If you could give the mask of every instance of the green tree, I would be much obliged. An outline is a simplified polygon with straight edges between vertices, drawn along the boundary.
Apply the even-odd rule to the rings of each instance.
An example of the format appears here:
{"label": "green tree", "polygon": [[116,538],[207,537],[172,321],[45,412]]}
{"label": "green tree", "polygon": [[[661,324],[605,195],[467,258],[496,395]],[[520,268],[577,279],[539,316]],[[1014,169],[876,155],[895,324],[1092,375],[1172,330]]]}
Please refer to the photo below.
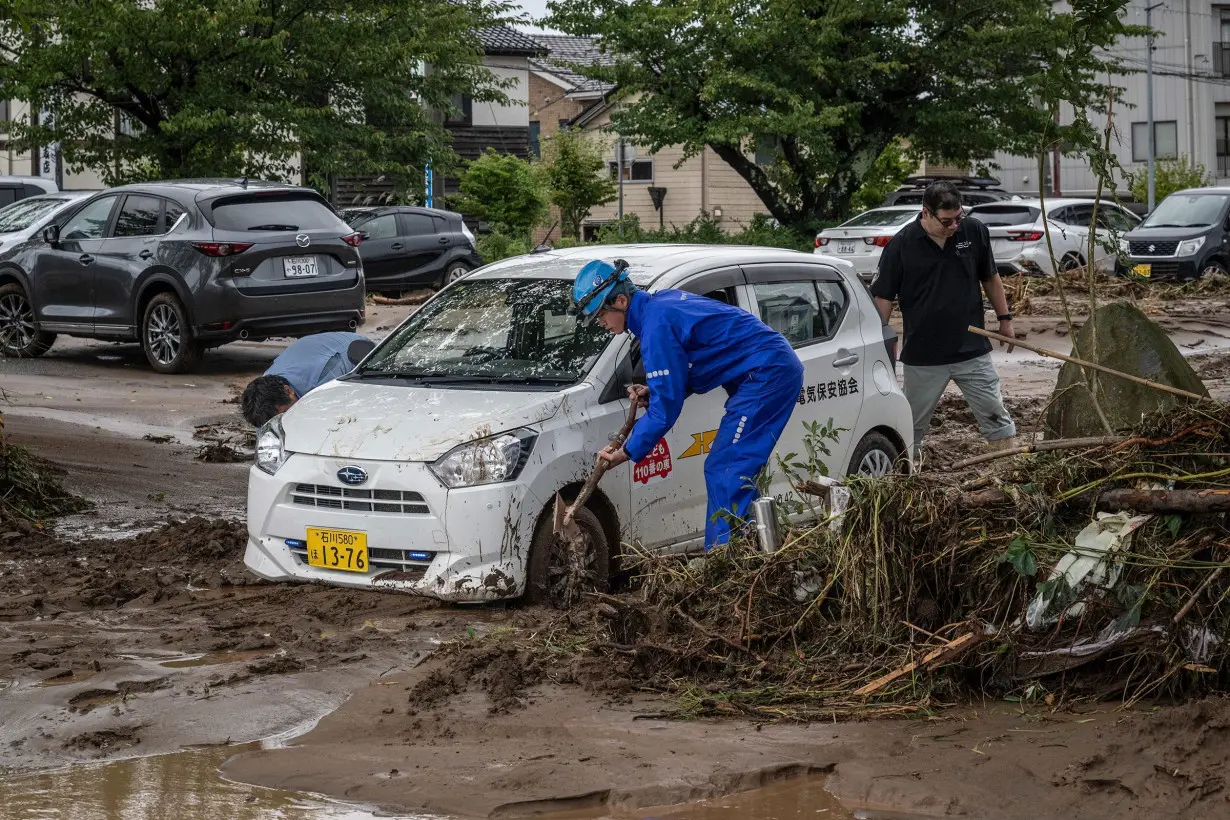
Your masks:
{"label": "green tree", "polygon": [[909,157],[899,141],[894,141],[885,148],[863,177],[860,187],[851,199],[851,211],[859,212],[880,206],[888,195],[899,187],[918,167],[918,163]]}
{"label": "green tree", "polygon": [[617,197],[617,184],[610,176],[602,145],[578,130],[562,129],[543,143],[541,171],[549,192],[550,202],[559,208],[561,217],[561,235],[580,239],[581,225],[592,209],[612,201]]}
{"label": "green tree", "polygon": [[[1172,193],[1180,190],[1211,185],[1213,180],[1202,163],[1194,163],[1184,154],[1173,160],[1165,160],[1155,161],[1155,201],[1159,202]],[[1141,171],[1131,174],[1131,193],[1138,202],[1147,202],[1147,171]]]}
{"label": "green tree", "polygon": [[524,236],[545,217],[549,195],[532,165],[527,161],[512,155],[499,153],[489,148],[477,159],[468,164],[460,182],[460,195],[450,199],[451,206],[490,223],[497,232],[507,232]]}
{"label": "green tree", "polygon": [[383,174],[405,187],[420,188],[426,162],[447,166],[452,157],[447,134],[432,110],[448,110],[455,95],[467,94],[479,101],[503,100],[503,83],[482,67],[478,29],[496,22],[509,6],[473,0],[295,0],[181,0],[149,3],[132,0],[8,0],[0,22],[0,83],[8,97],[30,101],[53,115],[50,121],[12,123],[10,135],[19,151],[56,141],[69,168],[99,168],[108,184],[151,177],[232,176],[272,177],[292,175],[301,160],[318,181],[330,173]]}
{"label": "green tree", "polygon": [[[778,222],[804,231],[818,220],[839,220],[850,214],[853,197],[888,146],[903,138],[920,157],[963,162],[1005,150],[1036,154],[1036,139],[1052,113],[1034,102],[1038,81],[1055,62],[1069,71],[1064,97],[1082,106],[1106,96],[1100,80],[1119,68],[1107,51],[1128,28],[1119,22],[1094,29],[1079,51],[1069,53],[1074,33],[1087,30],[1086,9],[1104,0],[1072,0],[1070,12],[1057,11],[1050,0],[1006,0],[975,4],[927,0],[552,0],[546,25],[574,34],[600,36],[610,64],[577,65],[586,76],[617,84],[623,103],[611,116],[619,133],[652,150],[676,144],[693,156],[708,146],[746,180]],[[774,163],[756,164],[754,146],[768,137],[779,147]],[[1127,0],[1112,0],[1111,5],[1122,11]]]}

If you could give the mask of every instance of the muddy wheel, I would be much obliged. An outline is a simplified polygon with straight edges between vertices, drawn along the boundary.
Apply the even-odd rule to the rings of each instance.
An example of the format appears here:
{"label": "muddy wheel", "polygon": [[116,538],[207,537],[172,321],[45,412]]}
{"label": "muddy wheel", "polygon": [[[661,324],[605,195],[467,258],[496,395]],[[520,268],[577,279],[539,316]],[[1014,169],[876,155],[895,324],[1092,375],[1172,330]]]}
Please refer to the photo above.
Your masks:
{"label": "muddy wheel", "polygon": [[32,304],[21,284],[11,283],[0,287],[0,355],[17,358],[29,358],[43,355],[56,341],[56,334],[41,331],[36,321]]}
{"label": "muddy wheel", "polygon": [[1224,262],[1219,259],[1214,258],[1206,262],[1202,268],[1198,277],[1199,278],[1214,276],[1218,276],[1223,277],[1227,276],[1227,268]]}
{"label": "muddy wheel", "polygon": [[582,532],[580,548],[573,551],[563,539],[556,537],[553,530],[554,521],[550,514],[544,516],[536,531],[531,547],[528,565],[525,598],[529,603],[543,603],[560,608],[574,604],[585,591],[606,591],[609,585],[610,550],[605,533],[597,516],[589,508],[581,507],[573,519]]}
{"label": "muddy wheel", "polygon": [[1085,263],[1082,257],[1077,252],[1070,252],[1063,257],[1060,263],[1061,270],[1065,272],[1069,272],[1077,270],[1084,267]]}
{"label": "muddy wheel", "polygon": [[870,432],[860,440],[853,453],[847,474],[877,478],[885,476],[895,471],[897,460],[901,454],[898,447],[882,433]]}
{"label": "muddy wheel", "polygon": [[141,338],[143,349],[152,368],[159,373],[174,374],[189,372],[200,360],[204,348],[195,340],[186,312],[176,296],[170,293],[159,293],[151,299],[144,312],[141,325]]}

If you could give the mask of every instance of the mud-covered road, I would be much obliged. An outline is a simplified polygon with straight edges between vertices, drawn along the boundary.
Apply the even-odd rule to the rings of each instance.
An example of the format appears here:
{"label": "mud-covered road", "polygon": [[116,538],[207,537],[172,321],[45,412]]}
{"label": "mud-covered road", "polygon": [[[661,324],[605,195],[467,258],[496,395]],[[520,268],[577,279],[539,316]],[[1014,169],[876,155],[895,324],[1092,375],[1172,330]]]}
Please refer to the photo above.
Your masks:
{"label": "mud-covered road", "polygon": [[[1031,817],[1230,816],[1221,770],[1230,754],[1230,709],[1221,701],[1123,713],[1108,707],[1058,714],[993,703],[954,709],[938,719],[819,726],[757,726],[740,722],[670,722],[651,718],[662,704],[636,692],[596,696],[591,690],[524,679],[515,667],[491,663],[477,689],[433,691],[422,683],[441,667],[430,653],[441,641],[507,629],[532,630],[545,621],[535,610],[518,607],[448,608],[398,594],[262,584],[242,569],[243,511],[251,437],[238,415],[235,396],[282,348],[276,343],[233,345],[208,354],[201,372],[182,378],[149,372],[136,346],[61,339],[47,356],[33,361],[0,360],[4,426],[8,439],[65,468],[65,486],[95,502],[91,510],[58,520],[49,533],[15,523],[0,529],[0,797],[13,777],[75,763],[233,744],[314,728],[288,748],[243,752],[222,765],[229,779],[404,811],[423,810],[457,816],[506,816],[566,808],[578,817],[649,816],[645,808],[713,798],[787,780],[766,793],[728,800],[730,808],[654,809],[653,816],[768,818],[854,816],[819,791],[824,784],[846,804],[912,816]],[[1158,316],[1218,398],[1230,395],[1230,336],[1225,299],[1165,304]],[[1059,365],[1021,350],[996,354],[1009,404],[1023,433],[1035,428]],[[936,465],[977,444],[972,417],[953,391],[940,408],[928,445]],[[1016,324],[1031,342],[1066,353],[1071,338],[1052,301],[1043,297]],[[375,309],[365,332],[379,338],[411,307]],[[0,802],[0,820],[35,815],[27,808]]]}

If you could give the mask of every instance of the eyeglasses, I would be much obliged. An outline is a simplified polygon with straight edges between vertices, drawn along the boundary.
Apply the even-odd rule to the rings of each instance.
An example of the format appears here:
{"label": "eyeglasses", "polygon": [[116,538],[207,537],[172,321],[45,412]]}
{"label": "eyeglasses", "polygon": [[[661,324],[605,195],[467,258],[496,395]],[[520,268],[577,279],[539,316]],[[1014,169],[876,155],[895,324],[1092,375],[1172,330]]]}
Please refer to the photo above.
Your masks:
{"label": "eyeglasses", "polygon": [[948,218],[942,218],[938,216],[938,213],[928,208],[927,211],[945,228],[949,228],[959,224],[967,217],[963,209],[957,216]]}

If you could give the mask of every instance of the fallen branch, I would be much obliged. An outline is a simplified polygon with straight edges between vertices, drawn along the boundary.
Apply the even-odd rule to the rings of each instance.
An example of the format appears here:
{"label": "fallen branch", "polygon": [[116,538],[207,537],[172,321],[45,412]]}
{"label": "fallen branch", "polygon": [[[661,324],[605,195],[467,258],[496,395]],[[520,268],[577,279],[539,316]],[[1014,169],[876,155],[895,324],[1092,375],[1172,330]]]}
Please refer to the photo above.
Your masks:
{"label": "fallen branch", "polygon": [[1178,625],[1186,616],[1206,589],[1225,571],[1226,566],[1222,565],[1213,570],[1190,596],[1181,609],[1177,612],[1172,621],[1173,624]]}
{"label": "fallen branch", "polygon": [[1037,354],[1075,364],[1153,388],[1158,390],[1202,402],[1210,397],[1206,395],[1201,395],[1112,369],[1108,367],[1028,344],[1020,340],[1010,338],[970,325],[967,330],[978,335],[1028,350]]}
{"label": "fallen branch", "polygon": [[892,682],[918,669],[925,668],[934,668],[954,659],[981,640],[981,634],[977,632],[968,632],[929,653],[919,661],[911,662],[856,690],[854,694],[858,696],[868,696]]}
{"label": "fallen branch", "polygon": [[1068,449],[1091,448],[1114,445],[1126,440],[1121,436],[1104,436],[1067,439],[1057,439],[1029,444],[977,456],[953,464],[948,470],[958,470],[999,459],[1023,454]]}
{"label": "fallen branch", "polygon": [[377,304],[384,305],[417,305],[427,301],[435,292],[431,290],[418,290],[406,296],[395,298],[388,297],[378,294],[371,295],[372,301]]}
{"label": "fallen branch", "polygon": [[[1098,509],[1109,511],[1129,510],[1137,512],[1158,513],[1180,513],[1203,514],[1230,512],[1230,490],[1196,489],[1157,490],[1153,489],[1118,488],[1105,491],[1097,495],[1094,503]],[[1001,489],[992,488],[984,490],[962,494],[960,501],[966,508],[979,508],[1001,503],[1010,503],[1014,499]],[[1067,504],[1082,502],[1087,496],[1087,492],[1062,500]]]}
{"label": "fallen branch", "polygon": [[762,660],[751,649],[712,631],[684,612],[676,605],[673,610],[684,619],[695,629],[711,639],[721,642],[733,649],[749,655],[758,661]]}

